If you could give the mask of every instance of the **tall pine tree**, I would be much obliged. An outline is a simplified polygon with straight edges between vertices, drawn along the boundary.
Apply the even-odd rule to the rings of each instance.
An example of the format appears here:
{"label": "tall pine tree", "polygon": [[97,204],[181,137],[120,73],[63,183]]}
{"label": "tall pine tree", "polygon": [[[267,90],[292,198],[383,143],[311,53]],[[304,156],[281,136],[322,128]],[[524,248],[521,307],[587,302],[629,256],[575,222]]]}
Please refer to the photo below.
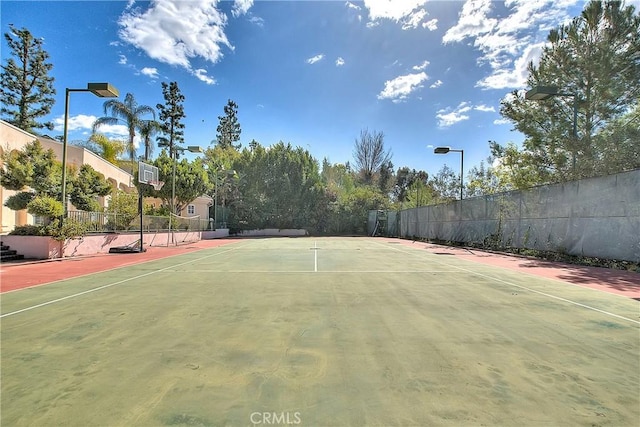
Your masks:
{"label": "tall pine tree", "polygon": [[217,133],[216,137],[217,145],[223,148],[233,148],[237,150],[241,149],[241,144],[236,144],[234,143],[240,140],[241,128],[237,118],[238,105],[233,101],[230,98],[224,108],[224,116],[219,116],[219,125],[217,128]]}
{"label": "tall pine tree", "polygon": [[[501,113],[515,124],[515,128],[527,135],[517,163],[535,170],[536,184],[575,179],[640,167],[636,153],[640,151],[637,139],[623,136],[624,127],[612,127],[611,124],[623,118],[622,123],[634,123],[638,128],[638,119],[634,112],[640,98],[640,16],[633,6],[625,6],[621,1],[602,1],[592,0],[577,18],[551,31],[538,65],[529,64],[528,86],[557,86],[560,92],[569,95],[537,102],[526,100],[521,92],[515,91],[502,102]],[[572,135],[574,99],[577,107],[576,135]],[[611,166],[612,151],[618,153],[615,157],[618,166]],[[504,147],[495,146],[491,150],[499,154]],[[617,133],[602,138],[607,129]]]}
{"label": "tall pine tree", "polygon": [[177,82],[172,82],[168,84],[163,81],[162,86],[163,95],[165,100],[165,104],[157,104],[156,108],[159,110],[159,117],[161,129],[164,136],[159,138],[159,146],[168,148],[171,158],[177,145],[184,141],[184,124],[180,121],[185,118],[183,103],[185,99],[178,86]]}
{"label": "tall pine tree", "polygon": [[54,65],[47,62],[49,55],[43,48],[43,40],[35,38],[26,28],[18,29],[10,24],[10,32],[4,34],[6,40],[13,57],[8,59],[0,74],[0,113],[4,116],[6,121],[28,132],[43,128],[53,129],[53,123],[49,122],[42,123],[37,120],[49,114],[54,102],[53,96],[56,92],[53,86],[54,78],[47,75]]}

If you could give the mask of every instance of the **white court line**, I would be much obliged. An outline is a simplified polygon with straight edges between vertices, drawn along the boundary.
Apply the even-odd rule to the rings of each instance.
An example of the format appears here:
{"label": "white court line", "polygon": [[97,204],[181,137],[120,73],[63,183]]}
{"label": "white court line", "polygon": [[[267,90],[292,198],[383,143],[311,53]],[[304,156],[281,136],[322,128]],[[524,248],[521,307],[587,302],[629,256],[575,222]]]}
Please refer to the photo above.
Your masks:
{"label": "white court line", "polygon": [[[253,273],[260,274],[294,274],[305,273],[338,274],[399,274],[418,273],[422,274],[429,273],[437,274],[444,273],[454,273],[463,274],[463,272],[456,270],[335,270],[331,271],[327,270],[318,271],[304,270],[217,270],[197,270],[189,269],[188,272],[199,273],[212,273],[223,274],[227,273],[234,274],[249,274]],[[186,272],[183,270],[164,270],[165,273],[175,273],[182,274]]]}
{"label": "white court line", "polygon": [[203,257],[167,267],[162,269],[156,270],[136,276],[91,289],[70,295],[45,302],[8,313],[1,314],[0,318],[8,317],[14,315],[31,310],[56,303],[62,301],[100,290],[111,287],[134,280],[171,269],[177,267],[208,258],[226,253],[232,251],[236,250],[240,247],[236,247],[224,251],[209,255]]}
{"label": "white court line", "polygon": [[[72,279],[81,278],[92,275],[102,273],[108,271],[112,271],[125,268],[129,268],[133,265],[141,265],[152,262],[186,255],[186,253],[179,253],[156,259],[151,259],[140,262],[134,262],[116,267],[108,270],[96,271],[67,278],[60,279],[47,282],[10,290],[1,292],[1,295],[23,291],[29,289],[50,285]],[[211,249],[220,248],[233,243],[227,243],[220,246],[209,248],[204,248],[198,249],[188,253],[195,253]],[[67,260],[59,260],[63,262]]]}
{"label": "white court line", "polygon": [[318,242],[314,241],[314,272],[317,272],[318,270],[318,261],[317,256],[318,252],[317,243]]}
{"label": "white court line", "polygon": [[[465,268],[452,265],[439,261],[434,261],[440,264],[453,268],[478,276],[499,282],[528,291],[554,299],[559,300],[574,305],[601,313],[610,316],[631,322],[640,325],[640,321],[639,321],[622,316],[603,310],[584,304],[564,298],[533,289],[491,276],[479,273]],[[421,257],[422,253],[407,252],[394,247],[388,247],[390,249],[396,250],[403,253],[414,255]],[[379,242],[374,242],[375,243],[387,247]],[[591,288],[583,288],[587,290]]]}

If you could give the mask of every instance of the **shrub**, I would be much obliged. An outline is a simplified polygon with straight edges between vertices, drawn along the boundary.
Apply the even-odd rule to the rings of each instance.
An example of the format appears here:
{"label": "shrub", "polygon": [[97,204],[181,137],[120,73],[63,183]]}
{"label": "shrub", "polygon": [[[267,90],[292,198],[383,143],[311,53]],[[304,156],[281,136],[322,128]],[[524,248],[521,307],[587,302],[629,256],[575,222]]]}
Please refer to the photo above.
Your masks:
{"label": "shrub", "polygon": [[30,214],[50,218],[54,218],[59,217],[63,215],[63,207],[61,202],[51,197],[45,196],[35,196],[27,205],[27,210]]}
{"label": "shrub", "polygon": [[55,240],[62,241],[67,239],[80,237],[86,235],[89,229],[88,225],[73,219],[67,218],[62,222],[62,226],[60,226],[60,219],[53,220],[45,229],[46,235],[50,236]]}
{"label": "shrub", "polygon": [[46,232],[45,227],[36,225],[24,225],[20,226],[16,226],[8,235],[31,236],[40,236],[47,235]]}
{"label": "shrub", "polygon": [[32,201],[35,196],[35,193],[24,191],[15,194],[7,198],[7,199],[4,205],[12,210],[19,210],[26,209],[28,204]]}

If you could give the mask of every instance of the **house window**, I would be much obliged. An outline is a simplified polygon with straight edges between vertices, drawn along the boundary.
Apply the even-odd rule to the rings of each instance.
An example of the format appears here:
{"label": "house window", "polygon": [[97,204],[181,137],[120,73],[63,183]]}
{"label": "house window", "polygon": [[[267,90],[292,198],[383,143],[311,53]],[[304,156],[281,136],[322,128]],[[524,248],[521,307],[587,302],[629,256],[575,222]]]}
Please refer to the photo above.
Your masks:
{"label": "house window", "polygon": [[193,205],[188,205],[187,209],[187,213],[190,215],[195,215],[195,206]]}

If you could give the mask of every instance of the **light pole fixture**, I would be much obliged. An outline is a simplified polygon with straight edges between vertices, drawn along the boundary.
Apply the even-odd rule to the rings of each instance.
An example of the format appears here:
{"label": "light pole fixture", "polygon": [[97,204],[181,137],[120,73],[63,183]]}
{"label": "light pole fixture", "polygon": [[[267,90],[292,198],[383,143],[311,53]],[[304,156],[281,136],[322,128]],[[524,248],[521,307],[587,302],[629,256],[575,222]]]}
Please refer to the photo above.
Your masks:
{"label": "light pole fixture", "polygon": [[175,189],[176,167],[176,160],[178,151],[182,152],[187,151],[194,153],[202,153],[203,151],[200,146],[189,146],[185,148],[175,145],[172,150],[173,163],[172,180],[172,191],[171,208],[171,212],[177,215],[177,212],[175,212]]}
{"label": "light pole fixture", "polygon": [[447,154],[450,152],[460,152],[461,154],[461,161],[460,184],[460,200],[464,199],[463,198],[463,173],[464,167],[463,169],[464,161],[464,150],[460,149],[453,149],[449,147],[436,147],[434,150],[434,154]]}
{"label": "light pole fixture", "polygon": [[573,141],[572,148],[572,166],[574,177],[575,179],[576,157],[577,133],[578,97],[576,93],[567,93],[559,92],[558,86],[535,86],[525,93],[525,99],[528,100],[542,101],[556,96],[561,97],[573,97],[573,114],[572,137]]}
{"label": "light pole fixture", "polygon": [[109,83],[88,83],[87,88],[85,89],[80,89],[66,88],[65,95],[65,107],[64,118],[63,141],[62,166],[62,181],[61,200],[63,208],[63,218],[67,218],[66,187],[66,157],[68,137],[69,98],[71,92],[90,92],[99,97],[119,97],[119,91]]}
{"label": "light pole fixture", "polygon": [[[172,219],[171,214],[177,215],[177,212],[175,212],[175,192],[176,170],[176,160],[178,151],[182,152],[187,151],[194,153],[202,153],[203,151],[201,147],[197,146],[189,146],[186,148],[175,145],[171,148],[172,164],[172,192],[170,212],[169,219],[169,234],[171,234],[173,239],[172,228]],[[167,240],[167,246],[169,243]]]}
{"label": "light pole fixture", "polygon": [[217,229],[217,205],[218,185],[218,173],[221,172],[225,174],[230,174],[234,176],[238,173],[234,170],[215,169],[215,177],[214,210],[214,224],[216,231]]}

